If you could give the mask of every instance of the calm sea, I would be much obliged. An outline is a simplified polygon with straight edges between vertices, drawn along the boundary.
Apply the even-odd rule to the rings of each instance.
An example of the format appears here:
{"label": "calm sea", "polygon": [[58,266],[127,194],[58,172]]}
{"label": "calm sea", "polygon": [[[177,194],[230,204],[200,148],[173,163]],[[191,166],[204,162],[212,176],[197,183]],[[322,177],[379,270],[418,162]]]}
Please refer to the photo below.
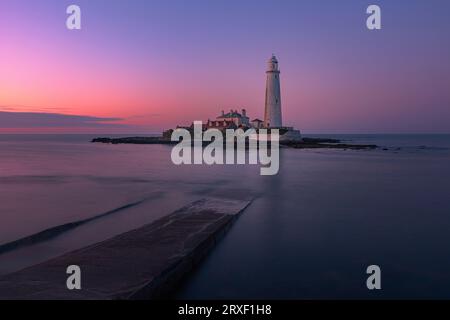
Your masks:
{"label": "calm sea", "polygon": [[[10,249],[0,254],[0,274],[12,272],[146,224],[188,203],[203,197],[222,197],[254,200],[230,231],[184,285],[177,297],[185,298],[450,298],[450,135],[323,135],[359,143],[372,143],[388,148],[370,151],[281,149],[280,172],[275,176],[259,176],[259,166],[174,166],[170,159],[170,145],[121,145],[91,144],[91,135],[0,135],[0,246],[50,228],[108,213],[104,216],[46,238],[38,239],[34,244]],[[366,289],[366,266],[378,264],[382,271],[382,290],[374,292]]]}

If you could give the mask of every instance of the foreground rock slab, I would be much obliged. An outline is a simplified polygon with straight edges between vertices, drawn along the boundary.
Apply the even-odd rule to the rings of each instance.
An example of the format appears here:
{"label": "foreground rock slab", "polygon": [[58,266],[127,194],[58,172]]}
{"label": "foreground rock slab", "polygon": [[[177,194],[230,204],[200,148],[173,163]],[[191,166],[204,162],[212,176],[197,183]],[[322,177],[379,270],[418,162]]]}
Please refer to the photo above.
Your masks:
{"label": "foreground rock slab", "polygon": [[[155,299],[167,297],[176,288],[179,283],[201,260],[229,228],[238,215],[249,205],[251,201],[213,199],[208,198],[194,202],[152,223],[110,239],[64,255],[0,278],[0,299]],[[66,272],[69,265],[78,265],[81,269],[81,290],[67,290],[66,281],[69,276]]]}

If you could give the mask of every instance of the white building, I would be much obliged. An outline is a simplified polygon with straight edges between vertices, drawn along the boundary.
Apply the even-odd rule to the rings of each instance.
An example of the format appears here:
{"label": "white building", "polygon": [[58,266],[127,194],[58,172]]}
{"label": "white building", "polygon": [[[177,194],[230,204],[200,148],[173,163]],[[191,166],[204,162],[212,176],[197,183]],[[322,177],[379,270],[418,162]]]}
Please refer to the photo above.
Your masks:
{"label": "white building", "polygon": [[278,61],[274,55],[268,60],[268,68],[266,72],[266,90],[265,103],[264,126],[267,128],[278,128],[282,127],[281,97],[280,82],[280,72],[278,68]]}
{"label": "white building", "polygon": [[207,119],[206,129],[212,128],[221,129],[230,129],[243,128],[248,129],[251,125],[245,109],[242,110],[240,114],[237,109],[235,110],[230,110],[230,112],[226,113],[222,111],[221,115],[214,120]]}
{"label": "white building", "polygon": [[[212,120],[210,119],[205,123],[203,125],[203,130],[212,129],[217,129],[221,130],[241,128],[245,130],[249,128],[259,129],[268,128],[280,129],[280,140],[300,140],[301,136],[300,131],[290,127],[283,127],[282,120],[281,101],[280,78],[280,72],[278,66],[278,59],[273,55],[267,62],[266,81],[265,110],[264,117],[264,121],[258,119],[250,120],[245,109],[240,112],[236,109],[232,109],[227,114],[223,111],[219,116]],[[179,128],[193,129],[193,124],[189,127],[181,127]],[[165,135],[170,137],[170,132]]]}

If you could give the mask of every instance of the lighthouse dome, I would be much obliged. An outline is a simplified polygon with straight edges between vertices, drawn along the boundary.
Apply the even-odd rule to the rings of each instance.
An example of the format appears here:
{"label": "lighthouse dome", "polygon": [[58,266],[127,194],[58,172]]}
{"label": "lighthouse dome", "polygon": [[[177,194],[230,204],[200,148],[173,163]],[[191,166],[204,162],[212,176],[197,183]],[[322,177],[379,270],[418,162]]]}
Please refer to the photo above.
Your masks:
{"label": "lighthouse dome", "polygon": [[275,55],[272,55],[270,59],[268,61],[268,71],[278,71],[278,61]]}
{"label": "lighthouse dome", "polygon": [[278,61],[275,55],[272,55],[268,62],[273,63],[278,63]]}

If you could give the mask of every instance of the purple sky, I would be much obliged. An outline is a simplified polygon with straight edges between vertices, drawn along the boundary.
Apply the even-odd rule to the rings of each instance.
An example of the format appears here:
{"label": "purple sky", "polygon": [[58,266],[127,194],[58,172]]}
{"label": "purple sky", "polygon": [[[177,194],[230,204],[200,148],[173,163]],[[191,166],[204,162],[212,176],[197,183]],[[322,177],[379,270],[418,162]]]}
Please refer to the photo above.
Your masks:
{"label": "purple sky", "polygon": [[[215,117],[223,110],[246,108],[251,118],[262,118],[264,109],[265,63],[273,52],[280,61],[284,124],[294,126],[305,132],[344,133],[359,133],[450,132],[450,0],[345,1],[327,0],[266,1],[226,0],[203,1],[101,0],[1,0],[0,8],[0,112],[0,132],[85,132],[112,129],[125,132],[158,132],[165,128]],[[82,9],[82,31],[70,31],[65,28],[66,6],[77,3]],[[382,31],[368,31],[365,25],[366,9],[369,4],[378,4],[382,10]],[[42,115],[43,110],[57,110],[60,116]]]}

